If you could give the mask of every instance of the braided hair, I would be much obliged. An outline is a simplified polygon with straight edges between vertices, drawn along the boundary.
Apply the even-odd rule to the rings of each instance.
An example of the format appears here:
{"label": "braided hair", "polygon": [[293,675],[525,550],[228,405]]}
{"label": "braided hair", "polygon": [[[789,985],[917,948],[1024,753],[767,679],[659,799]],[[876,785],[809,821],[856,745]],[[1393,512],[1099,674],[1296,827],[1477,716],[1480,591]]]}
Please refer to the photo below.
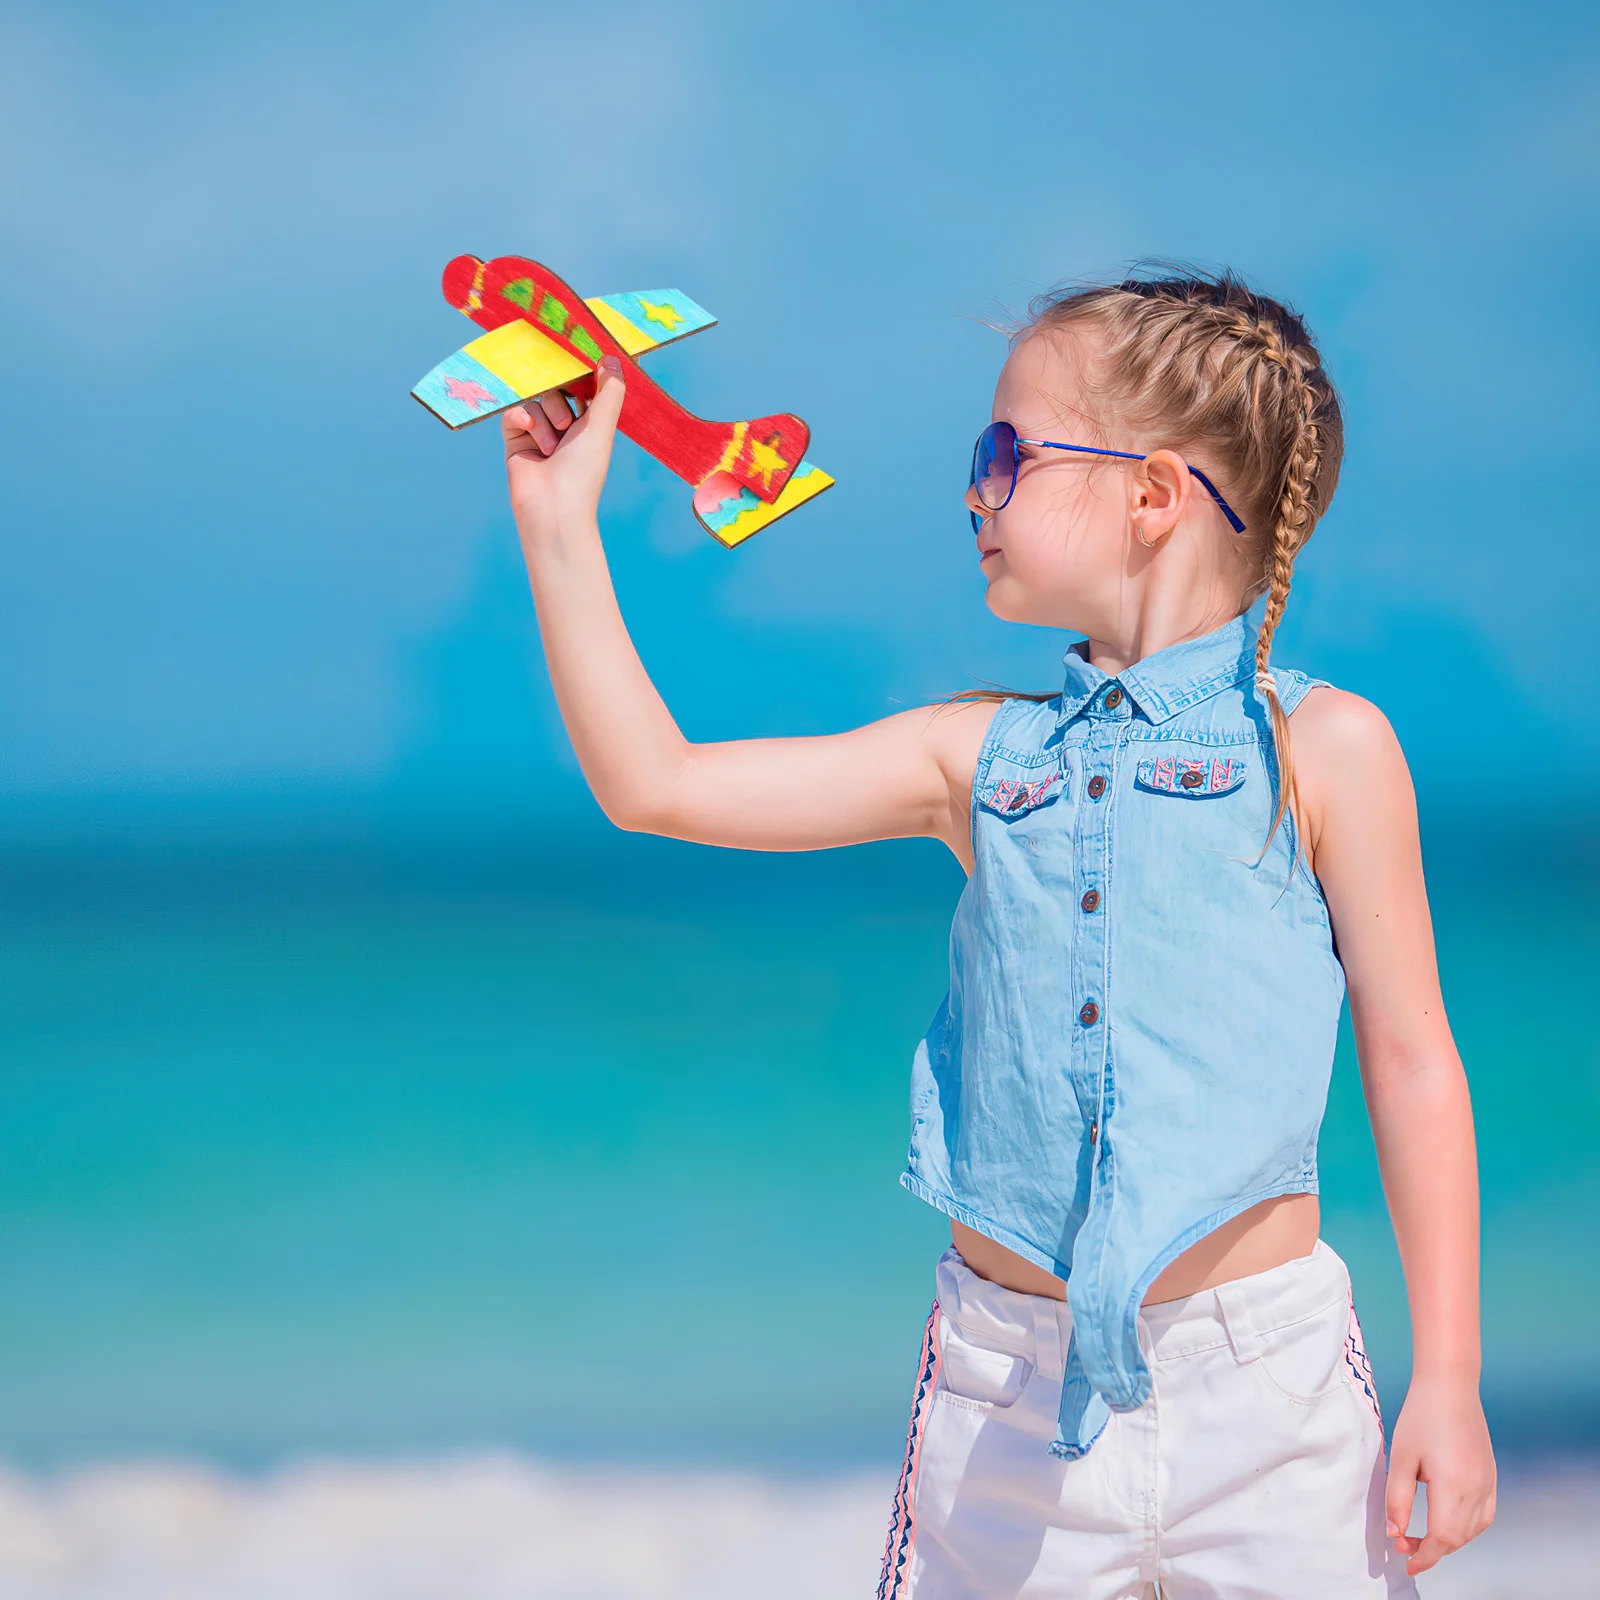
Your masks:
{"label": "braided hair", "polygon": [[1162,275],[1130,277],[1116,284],[1069,288],[1037,299],[1018,339],[1044,332],[1089,332],[1084,386],[1145,436],[1204,460],[1228,500],[1244,512],[1246,556],[1255,576],[1247,603],[1264,593],[1268,597],[1255,651],[1255,690],[1270,718],[1278,769],[1277,802],[1268,844],[1295,802],[1295,784],[1288,723],[1270,665],[1272,639],[1286,609],[1296,558],[1332,499],[1343,458],[1343,425],[1339,399],[1303,319],[1285,304],[1253,291],[1235,275],[1169,269]]}

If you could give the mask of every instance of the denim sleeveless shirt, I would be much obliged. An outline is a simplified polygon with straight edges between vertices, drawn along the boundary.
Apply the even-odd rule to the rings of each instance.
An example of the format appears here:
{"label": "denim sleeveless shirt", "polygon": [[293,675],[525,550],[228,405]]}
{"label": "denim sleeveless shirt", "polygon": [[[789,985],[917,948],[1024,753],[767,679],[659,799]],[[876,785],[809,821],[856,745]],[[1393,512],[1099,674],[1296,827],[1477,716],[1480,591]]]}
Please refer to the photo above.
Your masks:
{"label": "denim sleeveless shirt", "polygon": [[[1111,678],[1088,662],[1084,644],[1066,654],[1063,693],[1047,703],[1005,700],[992,720],[974,774],[972,831],[976,865],[953,918],[950,989],[913,1061],[912,1138],[904,1186],[944,1212],[1066,1280],[1073,1325],[1054,1454],[1076,1458],[1094,1443],[1110,1412],[1142,1406],[1152,1385],[1138,1342],[1138,1308],[1160,1269],[1227,1219],[1270,1196],[1317,1191],[1316,1152],[1345,987],[1324,901],[1286,818],[1262,854],[1275,810],[1277,773],[1269,712],[1255,685],[1254,646],[1264,601],[1211,634],[1164,649]],[[1286,714],[1315,686],[1302,673],[1274,673]]]}

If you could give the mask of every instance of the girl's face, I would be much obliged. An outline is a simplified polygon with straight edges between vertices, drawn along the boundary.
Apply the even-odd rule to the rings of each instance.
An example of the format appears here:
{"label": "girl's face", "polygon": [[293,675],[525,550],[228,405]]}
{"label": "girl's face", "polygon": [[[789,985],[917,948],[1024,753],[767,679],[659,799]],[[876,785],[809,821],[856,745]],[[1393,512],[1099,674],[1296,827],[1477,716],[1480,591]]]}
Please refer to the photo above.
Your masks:
{"label": "girl's face", "polygon": [[1138,460],[1118,460],[1020,444],[1016,490],[1003,510],[988,513],[970,488],[965,503],[986,518],[976,538],[990,610],[1001,619],[1078,631],[1116,655],[1136,660],[1154,616],[1162,619],[1155,631],[1176,638],[1202,633],[1242,611],[1251,583],[1247,551],[1176,451],[1154,448],[1112,413],[1099,421],[1080,380],[1081,345],[1058,336],[1039,334],[1023,339],[1005,364],[996,391],[992,417],[1012,423],[1020,438],[1148,453]]}
{"label": "girl's face", "polygon": [[[966,505],[986,518],[976,538],[990,610],[1001,619],[1094,633],[1094,624],[1122,596],[1130,563],[1154,552],[1132,538],[1142,510],[1135,463],[1018,445],[1019,467],[1014,494],[1002,511],[988,512],[968,489]],[[1070,351],[1059,337],[1025,337],[1007,360],[996,389],[992,418],[1011,422],[1020,438],[1134,449],[1139,446],[1124,439],[1104,440],[1083,399]]]}

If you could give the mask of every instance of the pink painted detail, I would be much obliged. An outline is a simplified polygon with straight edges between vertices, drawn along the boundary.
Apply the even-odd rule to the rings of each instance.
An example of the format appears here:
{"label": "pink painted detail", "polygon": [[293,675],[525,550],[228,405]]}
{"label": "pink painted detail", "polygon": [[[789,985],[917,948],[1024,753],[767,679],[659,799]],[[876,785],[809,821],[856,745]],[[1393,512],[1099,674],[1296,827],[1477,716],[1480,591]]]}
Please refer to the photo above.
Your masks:
{"label": "pink painted detail", "polygon": [[1175,775],[1175,762],[1173,758],[1169,757],[1157,760],[1154,769],[1154,786],[1161,789],[1170,791],[1174,785]]}
{"label": "pink painted detail", "polygon": [[1371,1411],[1381,1432],[1383,1424],[1373,1371],[1365,1349],[1363,1336],[1351,1295],[1349,1310],[1349,1328],[1344,1351],[1348,1378]]}
{"label": "pink painted detail", "polygon": [[922,1445],[936,1390],[941,1358],[939,1335],[941,1312],[935,1300],[925,1327],[912,1406],[905,1459],[894,1499],[877,1600],[902,1600],[908,1593],[915,1536],[915,1494]]}
{"label": "pink painted detail", "polygon": [[446,391],[451,398],[476,407],[494,403],[496,397],[477,382],[447,376],[444,381]]}
{"label": "pink painted detail", "polygon": [[1231,774],[1232,764],[1231,760],[1220,758],[1212,758],[1210,774],[1210,791],[1215,792],[1225,789],[1228,785]]}

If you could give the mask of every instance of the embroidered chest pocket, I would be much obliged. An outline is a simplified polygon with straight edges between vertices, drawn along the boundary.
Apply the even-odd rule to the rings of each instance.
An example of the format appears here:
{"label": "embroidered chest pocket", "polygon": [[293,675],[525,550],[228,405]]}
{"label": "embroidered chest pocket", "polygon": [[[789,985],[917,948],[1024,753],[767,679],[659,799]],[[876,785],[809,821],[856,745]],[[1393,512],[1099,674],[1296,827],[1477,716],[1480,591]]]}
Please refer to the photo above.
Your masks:
{"label": "embroidered chest pocket", "polygon": [[1246,782],[1247,762],[1239,757],[1210,756],[1193,759],[1175,755],[1145,759],[1138,762],[1135,777],[1136,787],[1152,792],[1193,799],[1214,798],[1237,791]]}
{"label": "embroidered chest pocket", "polygon": [[1019,763],[995,761],[982,781],[975,786],[975,799],[980,806],[1003,817],[1012,818],[1027,814],[1058,798],[1066,792],[1067,780],[1058,756],[1053,753],[1038,763],[1026,766]]}

